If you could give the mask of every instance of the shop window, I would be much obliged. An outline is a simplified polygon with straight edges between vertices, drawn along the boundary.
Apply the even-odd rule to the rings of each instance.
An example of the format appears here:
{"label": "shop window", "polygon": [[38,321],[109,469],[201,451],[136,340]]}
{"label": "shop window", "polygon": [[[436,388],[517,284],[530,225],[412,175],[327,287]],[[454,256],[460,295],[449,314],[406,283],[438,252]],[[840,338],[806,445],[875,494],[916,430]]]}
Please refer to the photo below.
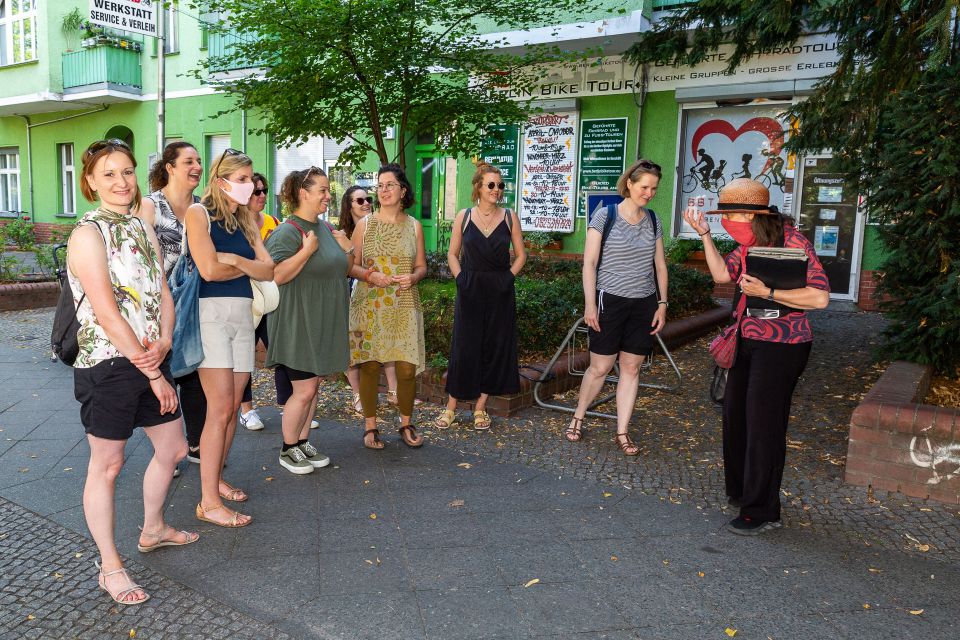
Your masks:
{"label": "shop window", "polygon": [[15,148],[0,148],[0,215],[7,214],[16,214],[20,212],[20,196],[19,150]]}
{"label": "shop window", "polygon": [[0,0],[0,65],[16,64],[36,60],[36,14],[36,0]]}
{"label": "shop window", "polygon": [[57,144],[60,172],[60,211],[62,215],[76,215],[75,180],[74,147],[72,143]]}
{"label": "shop window", "polygon": [[[708,210],[715,210],[719,191],[734,178],[746,178],[755,180],[767,187],[770,193],[770,204],[789,211],[792,189],[792,175],[787,169],[787,154],[782,148],[786,141],[784,111],[790,105],[765,103],[759,105],[727,106],[700,108],[685,108],[681,115],[681,132],[679,146],[676,223],[674,227],[685,237],[695,237],[695,233],[680,217],[684,208],[691,205]],[[719,219],[711,219],[711,227],[720,230]]]}

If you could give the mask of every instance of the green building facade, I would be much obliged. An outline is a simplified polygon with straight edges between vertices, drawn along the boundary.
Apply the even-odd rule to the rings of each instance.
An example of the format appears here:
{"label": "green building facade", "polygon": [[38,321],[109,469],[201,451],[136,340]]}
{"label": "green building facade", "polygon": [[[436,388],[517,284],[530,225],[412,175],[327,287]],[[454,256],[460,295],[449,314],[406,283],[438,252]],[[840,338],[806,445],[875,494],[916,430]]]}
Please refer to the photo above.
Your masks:
{"label": "green building facade", "polygon": [[[687,203],[712,208],[721,184],[742,175],[766,181],[778,205],[796,217],[827,265],[836,297],[857,300],[861,283],[869,281],[882,252],[855,193],[825,170],[825,158],[793,158],[780,151],[773,127],[791,127],[777,118],[784,107],[810,93],[817,78],[829,73],[835,56],[831,37],[815,33],[791,47],[768,51],[731,74],[725,73],[725,50],[695,68],[632,68],[618,56],[672,4],[673,0],[605,0],[597,11],[575,25],[534,25],[529,30],[497,33],[515,47],[549,39],[572,51],[601,46],[606,57],[551,73],[537,91],[541,111],[531,123],[494,123],[517,137],[493,141],[480,155],[507,169],[510,201],[518,210],[526,231],[551,232],[565,254],[581,253],[589,217],[609,197],[617,175],[637,157],[661,164],[664,175],[652,205],[671,236],[692,237],[678,216]],[[78,192],[79,153],[98,138],[118,137],[131,144],[139,161],[138,176],[145,191],[148,164],[157,152],[158,57],[155,39],[118,32],[87,33],[76,27],[75,10],[85,17],[88,0],[20,0],[1,15],[4,49],[0,54],[0,219],[29,215],[37,223],[70,223],[89,208]],[[232,99],[190,73],[208,56],[215,56],[230,44],[230,34],[207,33],[203,15],[186,3],[175,3],[162,14],[171,35],[167,43],[165,140],[184,139],[196,145],[206,166],[226,146],[245,150],[276,193],[281,178],[289,171],[312,164],[333,170],[341,147],[334,140],[314,139],[296,149],[278,149],[267,136],[248,133],[260,125],[257,114],[231,111]],[[475,158],[450,157],[436,147],[429,132],[423,132],[405,145],[405,164],[418,199],[411,213],[422,221],[429,249],[444,248],[450,222],[458,210],[469,205]],[[372,159],[352,173],[353,181],[371,186],[377,165]],[[220,69],[216,80],[245,70]],[[552,164],[537,161],[552,156]],[[277,211],[276,198],[268,206]]]}

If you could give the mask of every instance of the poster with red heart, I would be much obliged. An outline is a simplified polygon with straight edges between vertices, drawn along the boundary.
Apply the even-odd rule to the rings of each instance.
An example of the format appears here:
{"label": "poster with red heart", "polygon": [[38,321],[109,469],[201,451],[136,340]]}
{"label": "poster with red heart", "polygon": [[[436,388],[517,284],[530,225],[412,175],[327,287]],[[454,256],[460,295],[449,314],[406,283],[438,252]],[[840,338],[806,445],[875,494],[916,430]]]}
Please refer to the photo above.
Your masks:
{"label": "poster with red heart", "polygon": [[[784,105],[761,106],[724,107],[684,110],[683,139],[680,144],[680,171],[677,203],[680,211],[690,205],[709,210],[716,208],[718,194],[725,184],[736,178],[755,179],[770,190],[770,204],[783,208],[787,183],[786,154],[783,149],[785,125],[783,117]],[[711,216],[710,223],[716,235],[722,235],[719,216]],[[683,221],[680,235],[694,237],[695,232]]]}

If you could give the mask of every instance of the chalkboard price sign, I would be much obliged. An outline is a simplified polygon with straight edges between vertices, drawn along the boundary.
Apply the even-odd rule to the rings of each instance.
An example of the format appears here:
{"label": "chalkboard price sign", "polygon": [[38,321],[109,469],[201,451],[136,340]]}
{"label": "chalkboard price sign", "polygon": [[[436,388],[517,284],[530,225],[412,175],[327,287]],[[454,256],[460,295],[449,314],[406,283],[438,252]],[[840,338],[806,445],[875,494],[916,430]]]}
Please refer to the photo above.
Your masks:
{"label": "chalkboard price sign", "polygon": [[586,119],[581,122],[579,189],[581,196],[579,215],[583,218],[586,214],[585,192],[589,191],[608,190],[615,190],[617,181],[624,170],[626,151],[627,118],[611,118],[607,119]]}
{"label": "chalkboard price sign", "polygon": [[517,182],[518,150],[519,126],[515,124],[509,125],[493,125],[486,128],[487,135],[482,144],[481,159],[500,170],[504,182],[506,186],[504,196],[504,206],[515,210]]}

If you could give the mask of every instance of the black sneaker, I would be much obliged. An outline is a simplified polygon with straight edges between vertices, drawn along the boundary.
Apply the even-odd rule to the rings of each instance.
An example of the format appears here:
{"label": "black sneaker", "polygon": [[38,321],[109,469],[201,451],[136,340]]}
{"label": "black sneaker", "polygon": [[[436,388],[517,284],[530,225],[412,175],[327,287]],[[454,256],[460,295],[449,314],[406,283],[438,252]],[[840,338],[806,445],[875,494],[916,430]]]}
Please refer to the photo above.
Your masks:
{"label": "black sneaker", "polygon": [[753,536],[777,529],[782,528],[782,524],[781,520],[771,521],[756,520],[748,516],[740,516],[730,521],[725,528],[732,533],[747,536]]}
{"label": "black sneaker", "polygon": [[196,464],[200,464],[200,452],[199,447],[188,447],[188,453],[186,457],[189,462]]}

